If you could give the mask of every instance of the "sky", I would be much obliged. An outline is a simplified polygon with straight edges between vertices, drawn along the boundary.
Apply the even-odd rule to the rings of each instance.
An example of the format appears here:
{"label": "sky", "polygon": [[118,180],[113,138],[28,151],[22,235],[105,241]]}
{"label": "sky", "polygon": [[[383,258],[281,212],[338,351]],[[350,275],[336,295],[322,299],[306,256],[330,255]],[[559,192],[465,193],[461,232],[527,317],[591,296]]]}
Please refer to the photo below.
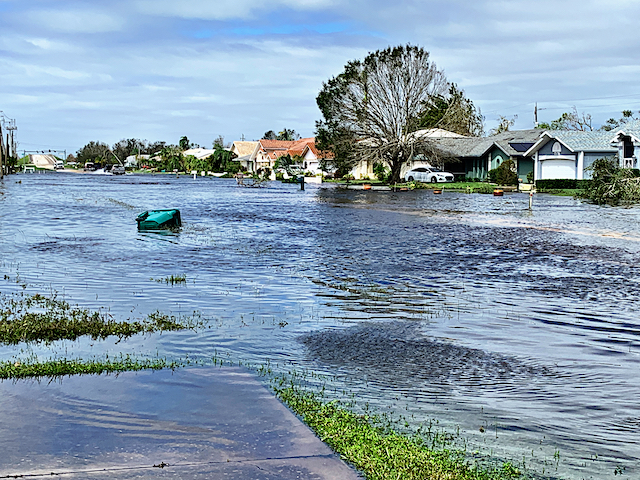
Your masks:
{"label": "sky", "polygon": [[125,137],[176,143],[185,135],[193,142],[209,149],[219,135],[227,141],[260,139],[267,130],[295,129],[303,137],[314,136],[315,121],[321,118],[315,99],[324,82],[341,73],[346,63],[388,46],[411,44],[425,48],[450,81],[458,84],[486,117],[485,128],[488,132],[501,117],[517,117],[514,129],[533,128],[536,102],[539,121],[551,121],[573,108],[592,115],[595,128],[626,109],[640,111],[640,36],[636,35],[640,0],[595,1],[587,0],[394,0],[352,0],[346,3],[335,0],[111,0],[0,0],[0,115],[16,120],[19,151],[58,150],[74,153],[91,140],[113,144]]}

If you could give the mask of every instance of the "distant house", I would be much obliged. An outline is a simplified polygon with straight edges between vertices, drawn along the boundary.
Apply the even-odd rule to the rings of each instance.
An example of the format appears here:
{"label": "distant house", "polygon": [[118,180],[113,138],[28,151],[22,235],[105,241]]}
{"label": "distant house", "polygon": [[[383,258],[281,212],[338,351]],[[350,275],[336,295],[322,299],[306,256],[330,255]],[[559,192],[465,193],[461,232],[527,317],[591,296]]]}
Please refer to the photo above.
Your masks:
{"label": "distant house", "polygon": [[259,142],[255,141],[234,141],[230,151],[237,155],[236,161],[238,161],[243,169],[252,172],[256,170],[254,162],[259,146]]}
{"label": "distant house", "polygon": [[135,168],[143,164],[148,162],[152,155],[144,154],[137,154],[135,155],[131,155],[127,156],[124,162],[125,167]]}
{"label": "distant house", "polygon": [[182,153],[184,157],[192,156],[198,159],[203,159],[207,158],[213,154],[216,151],[212,149],[206,149],[198,147],[199,148],[194,148],[183,151]]}

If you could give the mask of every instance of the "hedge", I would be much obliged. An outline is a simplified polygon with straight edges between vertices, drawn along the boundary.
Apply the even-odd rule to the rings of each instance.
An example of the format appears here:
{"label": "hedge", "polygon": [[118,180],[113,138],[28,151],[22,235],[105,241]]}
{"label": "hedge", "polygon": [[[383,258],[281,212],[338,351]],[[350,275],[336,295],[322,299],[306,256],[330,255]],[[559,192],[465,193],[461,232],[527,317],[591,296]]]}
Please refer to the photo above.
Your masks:
{"label": "hedge", "polygon": [[589,184],[590,180],[562,179],[548,179],[544,180],[537,180],[535,183],[537,189],[541,190],[564,189],[583,189]]}

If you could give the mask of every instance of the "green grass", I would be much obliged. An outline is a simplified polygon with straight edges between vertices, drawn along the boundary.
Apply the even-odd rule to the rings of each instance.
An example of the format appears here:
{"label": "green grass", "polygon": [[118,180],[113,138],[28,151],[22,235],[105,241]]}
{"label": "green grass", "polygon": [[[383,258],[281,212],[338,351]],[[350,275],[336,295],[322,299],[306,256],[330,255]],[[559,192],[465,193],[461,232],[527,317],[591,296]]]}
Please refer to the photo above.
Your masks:
{"label": "green grass", "polygon": [[167,368],[174,369],[188,365],[190,361],[169,361],[163,358],[147,359],[138,359],[129,355],[121,355],[115,359],[107,359],[102,360],[96,359],[89,360],[73,359],[60,359],[44,361],[30,360],[23,361],[15,360],[0,362],[0,379],[46,378],[53,379],[65,376],[77,375],[119,373],[127,371],[158,370]]}
{"label": "green grass", "polygon": [[341,406],[336,402],[326,402],[316,394],[282,382],[273,387],[277,396],[305,421],[304,422],[326,443],[346,461],[365,474],[368,480],[396,479],[411,480],[425,479],[436,480],[496,480],[521,478],[522,474],[511,462],[503,462],[499,468],[491,470],[475,467],[468,463],[462,451],[432,448],[419,436],[409,436],[398,433],[388,426],[383,426],[377,417],[357,414]]}
{"label": "green grass", "polygon": [[182,274],[180,275],[173,275],[161,278],[156,278],[158,279],[151,278],[151,280],[153,280],[159,283],[164,283],[172,285],[186,283],[187,279],[187,278],[186,274]]}
{"label": "green grass", "polygon": [[204,325],[198,318],[183,319],[155,312],[142,320],[130,321],[117,321],[105,312],[94,312],[71,305],[55,296],[29,295],[24,294],[19,296],[0,296],[0,343],[9,344],[17,344],[21,342],[43,342],[48,343],[59,340],[74,340],[86,334],[95,340],[115,336],[122,340],[136,334],[193,329]]}

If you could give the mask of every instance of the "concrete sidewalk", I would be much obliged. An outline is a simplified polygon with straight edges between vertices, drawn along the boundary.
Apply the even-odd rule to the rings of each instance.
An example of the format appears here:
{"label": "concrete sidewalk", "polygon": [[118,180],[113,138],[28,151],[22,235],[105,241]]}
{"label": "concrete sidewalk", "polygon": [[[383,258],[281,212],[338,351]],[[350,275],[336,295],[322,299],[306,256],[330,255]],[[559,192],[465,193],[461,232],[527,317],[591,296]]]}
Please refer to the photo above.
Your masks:
{"label": "concrete sidewalk", "polygon": [[23,476],[30,478],[51,477],[94,479],[124,479],[165,478],[198,479],[223,478],[242,479],[356,479],[361,477],[341,460],[247,371],[239,368],[190,368],[171,371],[126,372],[117,376],[85,376],[65,378],[60,382],[4,381],[0,386],[0,478]]}

